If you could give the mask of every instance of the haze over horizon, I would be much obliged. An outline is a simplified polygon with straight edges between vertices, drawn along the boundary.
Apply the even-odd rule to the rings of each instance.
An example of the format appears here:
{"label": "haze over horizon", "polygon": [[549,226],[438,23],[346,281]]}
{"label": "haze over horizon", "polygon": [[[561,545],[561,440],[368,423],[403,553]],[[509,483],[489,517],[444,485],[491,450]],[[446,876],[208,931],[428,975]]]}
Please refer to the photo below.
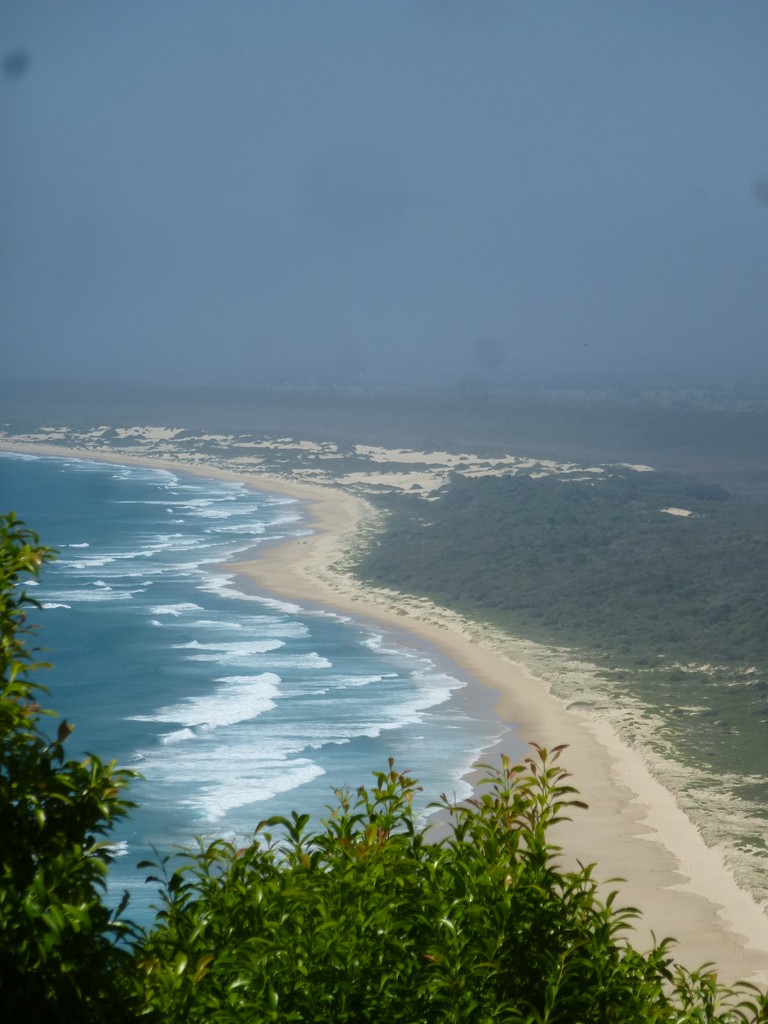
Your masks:
{"label": "haze over horizon", "polygon": [[367,4],[338,0],[273,4],[240,0],[146,0],[120,5],[87,0],[5,0],[0,11],[0,217],[0,340],[8,372],[125,380],[266,382],[283,380],[574,383],[768,381],[768,4],[684,0],[620,5],[594,0],[527,3],[510,0],[417,0]]}

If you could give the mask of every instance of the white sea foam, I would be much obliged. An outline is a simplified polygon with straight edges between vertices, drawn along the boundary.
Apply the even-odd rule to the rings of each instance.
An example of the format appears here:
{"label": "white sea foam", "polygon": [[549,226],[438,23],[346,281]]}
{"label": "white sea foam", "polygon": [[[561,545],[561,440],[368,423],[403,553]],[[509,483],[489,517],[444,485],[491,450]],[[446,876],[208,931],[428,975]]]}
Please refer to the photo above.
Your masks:
{"label": "white sea foam", "polygon": [[168,745],[188,740],[192,740],[196,738],[196,733],[191,729],[186,727],[171,733],[164,734],[160,737],[163,744]]}
{"label": "white sea foam", "polygon": [[300,605],[271,598],[259,595],[254,595],[253,600],[269,608],[289,614],[298,614],[304,610]]}
{"label": "white sea foam", "polygon": [[190,602],[181,602],[176,604],[157,605],[150,608],[150,612],[155,615],[169,615],[177,618],[186,612],[203,610],[200,605]]}
{"label": "white sea foam", "polygon": [[312,612],[313,617],[322,618],[330,618],[336,621],[344,623],[348,623],[353,621],[352,617],[329,609],[313,609]]}
{"label": "white sea foam", "polygon": [[310,759],[298,758],[279,762],[273,766],[271,771],[267,771],[263,763],[256,765],[252,774],[245,772],[228,770],[224,779],[218,784],[204,786],[188,803],[201,809],[209,821],[216,822],[223,818],[227,813],[260,801],[271,799],[281,793],[290,792],[325,774],[324,769]]}
{"label": "white sea foam", "polygon": [[202,579],[198,585],[198,589],[210,593],[217,594],[218,596],[229,597],[233,596],[229,586],[235,575],[225,573],[209,571]]}
{"label": "white sea foam", "polygon": [[[282,792],[289,792],[323,775],[325,770],[313,760],[301,754],[293,742],[276,739],[257,745],[248,738],[234,739],[228,734],[217,740],[215,735],[198,743],[183,742],[167,744],[149,753],[142,763],[142,774],[168,793],[168,798],[177,806],[186,806],[209,823],[217,823],[230,812],[270,799]],[[184,788],[177,792],[179,779],[184,779]],[[256,826],[254,822],[247,822],[246,828]]]}
{"label": "white sea foam", "polygon": [[221,620],[211,620],[199,619],[189,624],[191,628],[196,629],[214,629],[225,632],[238,631],[243,628],[243,624],[239,622],[233,622]]}
{"label": "white sea foam", "polygon": [[164,575],[165,571],[162,567],[153,567],[149,566],[140,571],[136,570],[132,571],[116,567],[115,571],[107,571],[104,575],[114,582],[124,579],[135,580],[141,580],[140,587],[152,586],[153,580],[145,578],[149,575],[160,576]]}
{"label": "white sea foam", "polygon": [[[287,669],[291,668],[298,669],[327,669],[333,667],[332,662],[316,652],[312,652],[305,654],[286,655],[281,654],[279,661],[280,667]],[[269,662],[270,658],[265,660]]]}
{"label": "white sea foam", "polygon": [[361,644],[371,650],[377,651],[382,647],[383,641],[383,635],[379,633],[373,633],[360,642]]}
{"label": "white sea foam", "polygon": [[160,468],[125,465],[116,465],[112,474],[112,479],[123,480],[129,480],[136,483],[149,483],[164,487],[170,485],[175,479],[175,475],[172,471]]}
{"label": "white sea foam", "polygon": [[105,566],[116,561],[117,556],[103,555],[95,555],[87,559],[75,560],[69,560],[61,559],[60,563],[63,568],[82,570]]}
{"label": "white sea foam", "polygon": [[[201,587],[201,589],[208,589],[223,596],[244,600],[259,604],[266,608],[292,615],[302,614],[303,609],[300,605],[261,595],[243,593],[232,587],[227,588],[209,587]],[[226,577],[230,582],[233,577]]]}
{"label": "white sea foam", "polygon": [[[293,513],[289,514],[286,514],[273,518],[270,523],[271,526],[283,526],[292,524],[303,521],[304,516],[299,513]],[[308,529],[295,532],[297,536],[310,534],[315,531]]]}
{"label": "white sea foam", "polygon": [[377,633],[372,633],[367,637],[360,641],[361,645],[378,654],[385,655],[393,655],[403,658],[413,658],[422,662],[426,665],[432,666],[433,664],[430,659],[420,652],[412,649],[392,645],[385,646],[383,634]]}
{"label": "white sea foam", "polygon": [[[201,566],[208,564],[204,558],[199,560],[190,562],[176,562],[166,570],[166,574],[178,574],[183,577],[194,574],[201,575]],[[220,554],[210,561],[214,563],[220,561]]]}
{"label": "white sea foam", "polygon": [[260,653],[284,646],[281,641],[271,640],[225,641],[210,643],[204,643],[194,640],[185,643],[173,645],[175,649],[234,652],[246,654],[251,653]]}
{"label": "white sea foam", "polygon": [[165,511],[172,513],[173,509],[168,507],[168,499],[166,498],[160,500],[146,499],[114,499],[112,503],[119,505],[161,506],[166,506]]}
{"label": "white sea foam", "polygon": [[51,609],[62,608],[67,609],[71,608],[71,605],[65,603],[53,602],[42,602],[42,609]]}
{"label": "white sea foam", "polygon": [[241,601],[246,600],[288,614],[298,614],[303,610],[299,605],[260,595],[243,593],[233,586],[234,574],[211,574],[206,575],[198,585],[198,589],[218,596]]}
{"label": "white sea foam", "polygon": [[204,652],[187,655],[190,660],[208,662],[216,662],[222,664],[234,664],[276,650],[285,646],[284,641],[277,639],[254,640],[235,642],[231,641],[225,642],[205,644],[195,641],[183,644],[172,645],[177,649]]}
{"label": "white sea foam", "polygon": [[359,688],[380,682],[386,678],[397,678],[396,673],[391,674],[352,676],[338,676],[329,683],[339,689]]}
{"label": "white sea foam", "polygon": [[215,534],[252,534],[256,536],[262,535],[266,529],[266,524],[260,521],[225,526],[208,527],[205,532]]}
{"label": "white sea foam", "polygon": [[412,679],[418,683],[430,686],[434,685],[443,686],[447,686],[452,689],[458,689],[463,688],[467,685],[466,681],[460,679],[455,676],[442,671],[435,666],[426,656],[419,659],[424,662],[426,667],[419,669],[414,669],[411,674]]}
{"label": "white sea foam", "polygon": [[232,502],[236,501],[236,495],[213,496],[203,498],[189,499],[177,503],[177,507],[195,510],[201,508],[208,508],[218,502],[216,501],[224,500]]}
{"label": "white sea foam", "polygon": [[163,741],[167,744],[195,738],[200,734],[251,720],[275,707],[274,699],[278,693],[280,677],[273,673],[263,673],[253,676],[239,676],[223,677],[216,681],[221,684],[213,693],[205,696],[188,698],[180,703],[160,708],[152,714],[129,716],[132,721],[156,722],[177,724],[184,727],[176,733],[167,734]]}
{"label": "white sea foam", "polygon": [[95,590],[90,589],[59,591],[50,591],[50,597],[58,602],[64,603],[69,602],[100,602],[132,599],[136,591],[124,590],[114,590],[110,588],[100,588]]}
{"label": "white sea foam", "polygon": [[71,456],[61,459],[61,467],[67,470],[73,470],[82,473],[93,473],[98,474],[104,472],[104,464],[93,461],[89,459],[83,459]]}
{"label": "white sea foam", "polygon": [[[210,519],[229,519],[236,516],[241,516],[249,514],[249,510],[240,506],[225,507],[219,502],[200,500],[195,502],[180,504],[177,509],[184,511],[193,518]],[[255,507],[250,514],[256,512]],[[231,501],[235,500],[233,496]]]}
{"label": "white sea foam", "polygon": [[128,557],[150,556],[168,551],[183,552],[194,550],[208,550],[213,546],[200,538],[191,537],[179,533],[170,535],[158,535],[141,551]]}
{"label": "white sea foam", "polygon": [[246,630],[252,636],[262,636],[286,638],[300,638],[310,635],[307,625],[299,621],[286,619],[279,619],[273,616],[255,615],[249,615],[238,620],[222,619],[218,620],[210,619],[198,619],[188,624],[189,628],[195,629],[200,628],[204,630],[216,630],[223,633]]}
{"label": "white sea foam", "polygon": [[[143,559],[152,559],[156,556],[168,553],[179,553],[191,551],[202,552],[211,550],[213,545],[202,538],[187,537],[182,534],[158,534],[141,547],[126,551],[113,551],[96,553],[77,559],[60,559],[61,568],[87,572],[92,569]],[[120,572],[125,573],[124,569],[120,568]],[[153,571],[163,571],[159,568]],[[197,567],[199,562],[193,564]]]}
{"label": "white sea foam", "polygon": [[30,462],[38,461],[42,457],[40,456],[17,452],[10,452],[2,451],[0,454],[0,458],[8,459],[13,461]]}
{"label": "white sea foam", "polygon": [[293,505],[298,504],[301,499],[295,497],[263,492],[263,499],[265,504],[278,506],[283,505]]}

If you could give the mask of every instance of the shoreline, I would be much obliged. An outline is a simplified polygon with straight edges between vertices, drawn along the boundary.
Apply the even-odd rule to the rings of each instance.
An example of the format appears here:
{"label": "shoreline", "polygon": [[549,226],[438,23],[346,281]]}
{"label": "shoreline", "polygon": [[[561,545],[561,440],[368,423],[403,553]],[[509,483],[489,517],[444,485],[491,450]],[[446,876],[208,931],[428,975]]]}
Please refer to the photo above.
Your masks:
{"label": "shoreline", "polygon": [[654,779],[639,752],[622,741],[606,719],[573,707],[551,693],[548,681],[536,677],[504,652],[505,635],[420,599],[364,587],[344,569],[344,558],[361,534],[374,528],[377,513],[362,498],[328,485],[297,483],[270,474],[188,461],[159,457],[26,443],[1,440],[0,451],[136,465],[240,482],[252,488],[306,501],[311,536],[289,539],[259,550],[258,558],[227,564],[227,570],[248,576],[261,588],[291,601],[314,603],[357,618],[365,618],[432,644],[474,681],[496,694],[495,712],[525,742],[533,741],[547,748],[568,744],[561,760],[590,809],[576,812],[572,821],[560,826],[553,838],[562,845],[565,863],[595,863],[597,880],[627,879],[602,888],[619,890],[617,906],[637,906],[643,913],[626,937],[641,951],[651,946],[651,931],[660,939],[671,934],[676,940],[671,952],[675,960],[692,969],[715,960],[721,980],[728,982],[741,978],[768,983],[768,917],[749,893],[738,887],[719,849],[707,847],[691,819],[678,807],[673,794]]}

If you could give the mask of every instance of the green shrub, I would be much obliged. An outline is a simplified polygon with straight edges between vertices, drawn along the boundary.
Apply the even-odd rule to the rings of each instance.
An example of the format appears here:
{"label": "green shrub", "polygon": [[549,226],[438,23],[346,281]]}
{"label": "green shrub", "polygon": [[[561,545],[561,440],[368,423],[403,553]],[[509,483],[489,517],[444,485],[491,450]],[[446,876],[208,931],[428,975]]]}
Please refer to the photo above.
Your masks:
{"label": "green shrub", "polygon": [[547,830],[580,802],[558,762],[561,750],[537,750],[521,765],[489,769],[480,796],[457,807],[442,799],[444,837],[432,841],[416,829],[411,804],[416,782],[393,768],[376,774],[373,788],[337,792],[337,803],[319,830],[310,830],[308,816],[277,817],[260,824],[252,843],[241,849],[220,840],[184,856],[170,874],[167,859],[159,864],[162,902],[156,925],[137,950],[146,1012],[165,1022],[402,1022],[552,1022],[727,1021],[766,1020],[765,1000],[747,986],[732,992],[719,986],[708,968],[690,975],[673,965],[667,940],[641,955],[626,939],[637,911],[615,907],[615,892],[602,901],[589,866],[570,873],[558,867],[559,848],[548,843]]}
{"label": "green shrub", "polygon": [[28,608],[37,604],[23,589],[24,577],[35,577],[54,552],[39,545],[37,537],[12,515],[0,517],[0,670],[3,676],[0,697],[0,1005],[3,1022],[76,1021],[104,1020],[107,1007],[110,1021],[123,1019],[118,994],[118,975],[129,955],[115,944],[128,927],[102,900],[110,851],[103,839],[131,805],[121,796],[130,774],[92,757],[79,761],[65,759],[64,744],[72,727],[62,720],[52,740],[41,727],[51,712],[41,709],[37,698],[47,691],[30,677],[46,664],[35,659],[26,618]]}

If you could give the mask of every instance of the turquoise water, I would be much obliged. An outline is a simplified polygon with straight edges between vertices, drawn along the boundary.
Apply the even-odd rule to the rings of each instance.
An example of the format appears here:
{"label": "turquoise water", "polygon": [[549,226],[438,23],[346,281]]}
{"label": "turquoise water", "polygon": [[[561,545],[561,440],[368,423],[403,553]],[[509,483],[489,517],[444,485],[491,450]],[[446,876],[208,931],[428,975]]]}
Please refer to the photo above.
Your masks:
{"label": "turquoise water", "polygon": [[[302,503],[282,496],[253,492],[241,484],[87,460],[22,456],[0,453],[0,511],[16,511],[58,555],[33,592],[42,605],[40,639],[54,668],[42,678],[51,693],[48,704],[77,727],[67,743],[70,757],[92,752],[143,773],[130,792],[139,806],[117,832],[118,853],[110,873],[112,892],[132,891],[130,916],[146,924],[155,895],[136,866],[139,860],[189,844],[194,836],[246,837],[263,817],[297,808],[321,818],[336,786],[365,784],[393,756],[398,767],[414,771],[422,785],[420,812],[443,791],[464,798],[470,791],[463,777],[483,751],[510,733],[492,714],[493,696],[471,685],[435,652],[417,647],[417,641],[336,614],[236,589],[238,579],[221,566],[266,542],[308,532]],[[512,754],[522,746],[510,736]]]}

